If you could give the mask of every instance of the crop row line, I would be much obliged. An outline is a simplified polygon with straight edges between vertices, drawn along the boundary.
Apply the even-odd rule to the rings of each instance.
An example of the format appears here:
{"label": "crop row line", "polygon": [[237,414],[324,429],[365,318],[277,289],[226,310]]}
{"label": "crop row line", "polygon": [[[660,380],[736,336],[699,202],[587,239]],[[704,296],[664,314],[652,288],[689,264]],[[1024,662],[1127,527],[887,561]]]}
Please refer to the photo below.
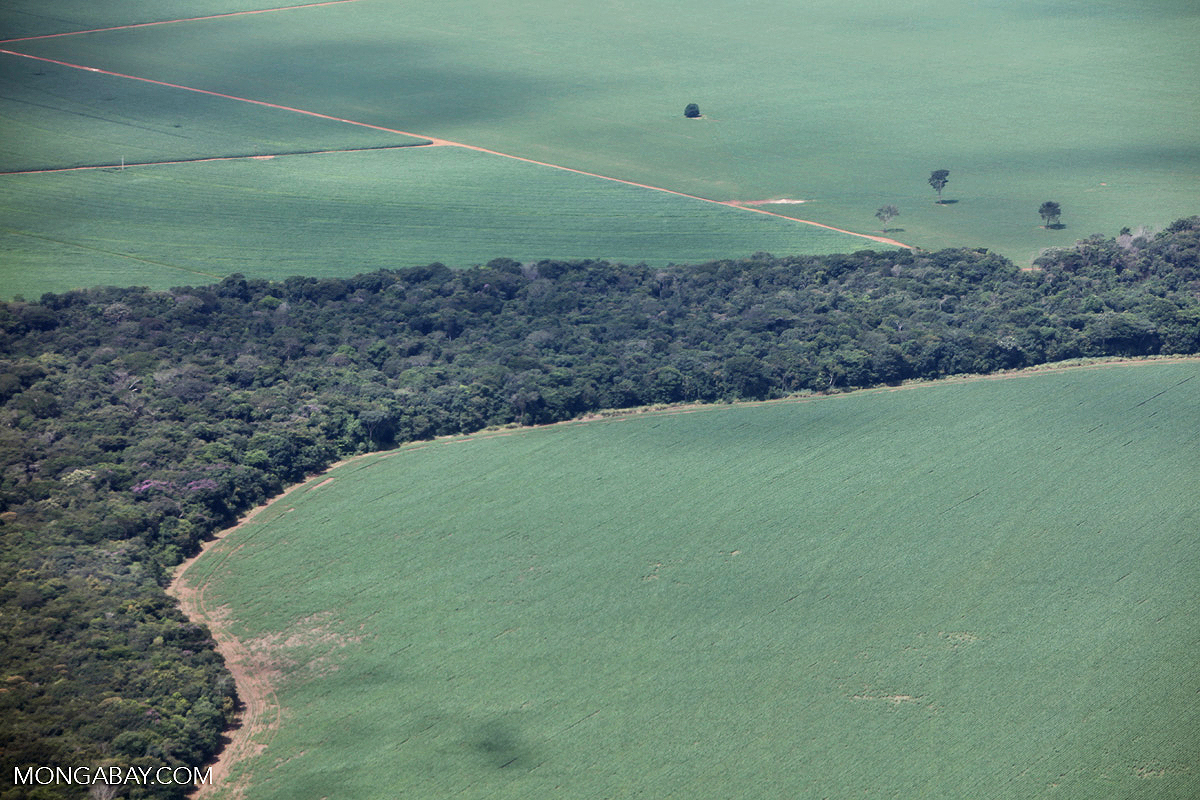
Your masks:
{"label": "crop row line", "polygon": [[240,160],[268,160],[278,157],[327,154],[364,152],[399,149],[411,147],[429,146],[424,143],[418,142],[410,144],[387,145],[368,147],[310,150],[288,151],[268,153],[209,156],[158,161],[91,164],[66,167],[49,167],[9,171],[0,171],[0,175],[25,175],[94,170],[106,170],[153,166],[175,165]]}
{"label": "crop row line", "polygon": [[197,275],[219,280],[221,276],[213,273],[156,260],[148,259],[130,254],[108,250],[84,244],[5,227],[0,230],[10,235],[23,236],[114,257],[143,263],[158,267],[163,267],[180,271],[193,275]]}
{"label": "crop row line", "polygon": [[1173,386],[1163,390],[1155,394],[1136,404],[1133,408],[1137,408],[1144,405],[1166,393],[1167,391],[1191,380],[1195,376],[1190,376],[1180,381]]}

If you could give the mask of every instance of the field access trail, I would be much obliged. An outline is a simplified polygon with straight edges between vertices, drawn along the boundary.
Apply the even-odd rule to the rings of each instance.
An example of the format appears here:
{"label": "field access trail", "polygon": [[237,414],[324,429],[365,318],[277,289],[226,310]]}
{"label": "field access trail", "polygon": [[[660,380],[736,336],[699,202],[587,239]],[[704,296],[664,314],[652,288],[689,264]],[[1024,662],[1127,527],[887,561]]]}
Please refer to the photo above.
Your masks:
{"label": "field access trail", "polygon": [[[761,209],[758,202],[719,200],[539,160],[465,143],[326,114],[316,111],[159,80],[31,54],[7,48],[0,48],[0,54],[24,58],[68,68],[284,111],[388,133],[426,140],[429,144],[409,146],[453,147],[642,189],[783,219],[895,247],[911,249],[911,245],[886,237],[852,231],[787,214]],[[298,10],[356,2],[360,0],[329,0],[323,2],[117,26],[0,40],[0,45],[146,27],[207,21],[232,17]],[[115,164],[98,164],[59,169],[44,169],[10,172],[0,174],[19,174],[109,168]],[[123,166],[146,166],[228,160],[237,156],[128,164]],[[254,158],[265,158],[274,155],[301,155],[310,153],[258,154]]]}

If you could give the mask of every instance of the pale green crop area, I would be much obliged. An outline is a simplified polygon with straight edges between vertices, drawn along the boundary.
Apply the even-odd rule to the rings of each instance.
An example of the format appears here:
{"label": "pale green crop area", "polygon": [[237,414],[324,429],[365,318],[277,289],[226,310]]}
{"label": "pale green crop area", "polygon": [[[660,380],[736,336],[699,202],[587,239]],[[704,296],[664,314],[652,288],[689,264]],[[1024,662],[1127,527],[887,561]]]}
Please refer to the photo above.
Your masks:
{"label": "pale green crop area", "polygon": [[99,2],[92,0],[6,0],[0,11],[0,39],[50,35],[123,25],[151,23],[177,19],[253,10],[288,5],[284,1],[277,4],[257,2],[253,0],[158,0],[148,3],[143,0],[106,0]]}
{"label": "pale green crop area", "polygon": [[292,275],[347,276],[383,268],[400,268],[439,262],[462,268],[504,256],[521,260],[602,258],[633,264],[693,263],[759,251],[832,253],[883,247],[856,237],[784,219],[451,147],[404,147],[392,149],[71,172],[0,176],[0,286],[5,294],[38,298],[42,293],[92,285],[145,285],[156,289],[213,283],[229,273],[280,280]]}
{"label": "pale green crop area", "polygon": [[[7,56],[0,71],[0,123],[5,135],[0,140],[0,172],[58,169],[91,165],[113,165],[223,157],[405,146],[429,141],[344,123],[128,79],[29,60],[13,61]],[[83,201],[90,197],[86,177],[75,190]],[[136,222],[136,205],[125,209],[131,222]],[[36,199],[24,204],[31,209],[37,209]]]}
{"label": "pale green crop area", "polygon": [[[920,247],[986,246],[1027,264],[1041,249],[1127,226],[1157,226],[1196,213],[1200,190],[1200,107],[1196,93],[1200,7],[1189,0],[1025,0],[963,4],[954,0],[875,2],[764,0],[749,6],[729,0],[563,3],[537,0],[516,3],[359,1],[333,5],[0,44],[13,51],[274,103],[417,134],[442,138],[722,201],[788,198],[807,202],[781,208],[809,220],[861,232],[876,231],[875,209],[889,203],[900,207],[889,236]],[[95,73],[81,73],[65,100],[32,105],[29,98],[54,82],[53,65],[3,54],[0,77],[9,88],[0,106],[11,131],[2,155],[13,163],[77,162],[92,153],[108,164],[137,149],[168,152],[177,135],[181,151],[303,151],[321,140],[332,150],[365,135],[296,119],[296,142],[288,138],[282,112],[192,95],[167,100],[144,86],[125,100]],[[0,13],[6,36],[39,34],[248,9],[244,2],[90,4],[64,1],[48,4],[19,3]],[[1061,203],[1065,229],[1044,230],[1036,210],[1046,199]],[[942,167],[951,171],[945,205],[935,205],[928,174]],[[577,195],[566,190],[555,197],[566,216],[576,213]],[[8,260],[41,276],[43,265],[18,254]],[[682,108],[697,102],[705,117],[685,121]],[[289,220],[292,235],[303,237],[303,220]],[[821,252],[802,240],[788,252]],[[459,220],[446,219],[445,230],[454,236]],[[722,256],[745,255],[732,243]],[[364,176],[363,195],[378,191]]]}
{"label": "pale green crop area", "polygon": [[262,736],[266,750],[238,767],[250,798],[790,797],[1194,798],[1200,788],[1198,642],[1200,365],[1193,361],[1090,368],[755,405],[715,407],[432,442],[359,459],[307,484],[221,541],[187,576],[242,640],[260,673],[272,679],[283,725]]}

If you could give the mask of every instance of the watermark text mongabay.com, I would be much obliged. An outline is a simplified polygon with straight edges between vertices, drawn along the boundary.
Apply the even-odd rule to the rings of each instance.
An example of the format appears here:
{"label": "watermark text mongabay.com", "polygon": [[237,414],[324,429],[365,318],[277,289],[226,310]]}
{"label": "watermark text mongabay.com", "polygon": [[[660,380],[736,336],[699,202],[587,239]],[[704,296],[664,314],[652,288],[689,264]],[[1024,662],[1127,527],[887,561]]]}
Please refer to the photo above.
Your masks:
{"label": "watermark text mongabay.com", "polygon": [[14,768],[14,786],[80,785],[87,786],[101,784],[113,786],[122,785],[204,785],[212,783],[212,768],[158,766],[154,767],[115,766],[88,767],[82,766],[68,767],[29,766]]}

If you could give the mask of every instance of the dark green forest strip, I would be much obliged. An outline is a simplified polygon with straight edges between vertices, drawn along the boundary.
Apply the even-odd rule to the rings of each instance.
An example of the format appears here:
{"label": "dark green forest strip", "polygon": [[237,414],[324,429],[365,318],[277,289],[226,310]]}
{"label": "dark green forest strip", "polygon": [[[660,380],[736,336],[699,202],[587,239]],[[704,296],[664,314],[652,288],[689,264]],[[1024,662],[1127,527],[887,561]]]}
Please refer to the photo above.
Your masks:
{"label": "dark green forest strip", "polygon": [[[1039,271],[1023,272],[1001,256],[977,250],[858,252],[851,255],[748,259],[660,269],[592,261],[520,263],[504,258],[475,269],[453,271],[440,265],[328,279],[297,277],[275,283],[232,276],[215,285],[158,291],[130,287],[82,290],[0,305],[0,605],[7,621],[2,631],[4,782],[16,766],[40,764],[200,765],[214,755],[235,708],[235,690],[207,631],[188,622],[164,591],[174,566],[245,511],[341,458],[421,439],[509,424],[547,424],[614,408],[664,403],[758,400],[1016,368],[1075,358],[1200,353],[1200,217],[1179,221],[1152,239],[1096,237],[1038,260]],[[179,796],[177,789],[158,786],[150,796]]]}

